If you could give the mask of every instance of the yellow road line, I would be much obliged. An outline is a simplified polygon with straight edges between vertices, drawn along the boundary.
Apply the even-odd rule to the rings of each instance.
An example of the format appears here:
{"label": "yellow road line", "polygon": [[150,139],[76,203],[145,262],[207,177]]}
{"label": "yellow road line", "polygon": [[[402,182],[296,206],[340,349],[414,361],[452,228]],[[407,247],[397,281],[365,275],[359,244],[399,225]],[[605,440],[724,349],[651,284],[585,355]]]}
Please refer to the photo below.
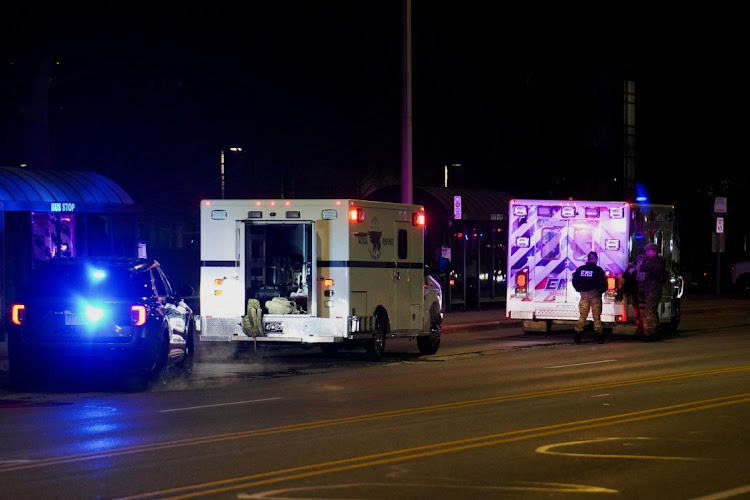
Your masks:
{"label": "yellow road line", "polygon": [[283,433],[296,432],[327,427],[382,419],[395,418],[432,412],[445,411],[520,400],[603,389],[669,381],[697,377],[711,376],[723,374],[750,371],[750,366],[733,367],[689,372],[636,379],[569,387],[533,392],[491,397],[487,398],[396,410],[331,419],[321,420],[253,430],[168,441],[56,457],[28,462],[13,462],[0,465],[0,473],[36,468],[87,460],[150,452],[157,450],[199,445]]}

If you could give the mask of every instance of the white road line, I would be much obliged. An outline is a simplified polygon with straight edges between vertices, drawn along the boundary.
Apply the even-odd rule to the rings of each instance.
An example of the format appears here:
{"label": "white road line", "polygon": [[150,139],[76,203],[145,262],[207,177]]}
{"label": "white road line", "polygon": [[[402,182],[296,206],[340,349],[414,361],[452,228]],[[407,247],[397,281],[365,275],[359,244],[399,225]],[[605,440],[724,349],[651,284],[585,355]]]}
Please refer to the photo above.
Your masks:
{"label": "white road line", "polygon": [[610,360],[604,360],[591,362],[574,364],[562,365],[550,366],[544,368],[551,369],[564,368],[568,367],[583,366],[587,365],[605,363],[616,362],[617,360],[612,359]]}
{"label": "white road line", "polygon": [[553,448],[566,447],[611,441],[625,441],[650,440],[654,441],[658,438],[638,437],[610,437],[606,438],[600,438],[578,441],[551,444],[538,447],[535,451],[542,454],[582,457],[607,458],[642,459],[653,460],[695,461],[708,461],[713,459],[694,457],[665,456],[647,455],[612,454],[594,453],[582,453],[559,451],[552,451]]}
{"label": "white road line", "polygon": [[269,398],[253,400],[232,402],[228,403],[224,403],[208,405],[196,406],[190,407],[161,410],[158,412],[171,412],[192,410],[215,407],[254,403],[282,399],[281,397],[276,397],[274,398]]}
{"label": "white road line", "polygon": [[698,497],[692,500],[718,500],[740,495],[750,492],[750,485],[744,486],[716,493],[701,497]]}

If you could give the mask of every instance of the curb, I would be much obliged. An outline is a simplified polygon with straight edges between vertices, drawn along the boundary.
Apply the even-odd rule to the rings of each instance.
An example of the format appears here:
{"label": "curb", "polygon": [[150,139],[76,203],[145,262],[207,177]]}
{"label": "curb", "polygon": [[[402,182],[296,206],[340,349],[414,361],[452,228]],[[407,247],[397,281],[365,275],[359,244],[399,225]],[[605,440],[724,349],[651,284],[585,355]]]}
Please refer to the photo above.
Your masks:
{"label": "curb", "polygon": [[467,328],[477,328],[488,327],[501,329],[520,328],[522,325],[522,320],[494,320],[496,321],[471,322],[447,325],[443,323],[442,330],[443,333],[454,333],[458,330],[464,330]]}

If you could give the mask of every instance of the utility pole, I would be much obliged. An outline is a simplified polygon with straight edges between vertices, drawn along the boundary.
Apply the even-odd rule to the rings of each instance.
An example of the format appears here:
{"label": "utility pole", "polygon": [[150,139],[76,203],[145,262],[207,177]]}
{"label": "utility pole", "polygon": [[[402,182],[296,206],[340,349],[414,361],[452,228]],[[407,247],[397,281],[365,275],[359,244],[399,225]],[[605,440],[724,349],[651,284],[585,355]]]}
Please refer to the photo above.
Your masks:
{"label": "utility pole", "polygon": [[[220,165],[221,187],[221,198],[225,200],[225,154],[224,150],[221,150],[220,155]],[[229,150],[232,152],[239,153],[243,152],[241,147],[230,147]]]}
{"label": "utility pole", "polygon": [[716,295],[720,294],[720,255],[723,250],[724,252],[724,216],[727,212],[727,197],[714,197],[713,213],[715,221],[714,239],[713,246],[716,252]]}
{"label": "utility pole", "polygon": [[224,150],[221,150],[220,157],[220,166],[221,188],[221,198],[225,200],[225,157]]}
{"label": "utility pole", "polygon": [[403,48],[403,58],[404,68],[403,73],[404,81],[402,102],[403,104],[402,123],[402,203],[413,203],[412,148],[412,107],[411,98],[412,88],[411,65],[411,0],[404,0],[404,25]]}

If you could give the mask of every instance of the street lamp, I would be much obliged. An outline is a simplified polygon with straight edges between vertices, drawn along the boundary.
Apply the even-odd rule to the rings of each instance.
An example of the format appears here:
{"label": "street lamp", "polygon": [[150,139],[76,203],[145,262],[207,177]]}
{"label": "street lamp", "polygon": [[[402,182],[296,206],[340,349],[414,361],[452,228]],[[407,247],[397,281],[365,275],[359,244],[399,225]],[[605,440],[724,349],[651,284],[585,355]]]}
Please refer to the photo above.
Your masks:
{"label": "street lamp", "polygon": [[[221,184],[221,198],[224,199],[225,197],[225,154],[224,150],[221,150],[220,157],[220,162]],[[243,148],[235,147],[230,147],[229,150],[231,152],[241,152]]]}
{"label": "street lamp", "polygon": [[[446,189],[448,186],[448,168],[449,166],[447,163],[444,168],[444,185]],[[458,163],[454,163],[449,165],[453,167],[459,167],[462,165]]]}

